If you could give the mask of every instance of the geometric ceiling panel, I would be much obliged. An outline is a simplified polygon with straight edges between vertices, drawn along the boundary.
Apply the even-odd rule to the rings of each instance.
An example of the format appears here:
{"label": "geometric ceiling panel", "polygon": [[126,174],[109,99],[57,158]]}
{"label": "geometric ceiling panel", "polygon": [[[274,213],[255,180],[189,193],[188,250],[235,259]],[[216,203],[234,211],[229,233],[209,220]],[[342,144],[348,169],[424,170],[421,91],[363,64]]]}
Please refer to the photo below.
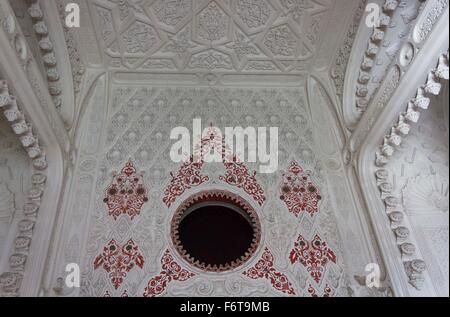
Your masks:
{"label": "geometric ceiling panel", "polygon": [[244,73],[252,72],[276,74],[281,73],[303,73],[314,61],[314,55],[322,45],[330,19],[337,6],[335,0],[200,0],[94,0],[87,1],[92,13],[92,22],[105,64],[108,68],[165,72],[181,72],[196,73],[201,72]]}

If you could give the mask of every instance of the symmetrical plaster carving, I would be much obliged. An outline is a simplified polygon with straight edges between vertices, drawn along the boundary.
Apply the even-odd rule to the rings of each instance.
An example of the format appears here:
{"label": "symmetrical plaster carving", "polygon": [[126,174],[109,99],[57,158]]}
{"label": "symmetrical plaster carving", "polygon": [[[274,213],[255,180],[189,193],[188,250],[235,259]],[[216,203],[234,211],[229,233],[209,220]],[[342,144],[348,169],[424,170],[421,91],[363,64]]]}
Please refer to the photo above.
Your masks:
{"label": "symmetrical plaster carving", "polygon": [[[97,38],[91,37],[89,43],[76,42],[74,37],[84,38],[79,31],[65,31],[76,91],[80,88],[85,58],[88,66],[105,67],[109,72],[79,94],[87,98],[78,132],[73,176],[69,184],[61,231],[49,275],[55,285],[45,288],[46,295],[69,296],[281,296],[344,296],[354,294],[355,289],[348,277],[349,272],[363,270],[369,257],[383,263],[376,251],[360,252],[369,240],[378,249],[369,229],[361,235],[350,209],[355,208],[341,160],[340,134],[321,107],[328,102],[312,95],[326,96],[321,89],[304,89],[304,72],[313,68],[315,56],[324,43],[323,30],[337,8],[332,1],[317,0],[231,1],[157,0],[153,1],[97,0],[87,2],[79,0],[89,14],[83,15],[89,25],[93,23]],[[425,255],[420,241],[441,241],[447,231],[424,227],[421,233],[426,239],[417,238],[412,214],[424,213],[421,204],[431,203],[433,214],[448,214],[448,183],[437,177],[410,179],[399,194],[387,165],[404,142],[421,110],[428,108],[430,95],[438,95],[441,89],[440,79],[448,79],[448,54],[441,57],[439,63],[386,138],[377,155],[377,183],[391,223],[406,277],[417,290],[424,286],[428,275],[438,276]],[[261,248],[246,262],[221,275],[210,276],[178,254],[170,240],[170,218],[186,198],[211,189],[228,191],[247,200],[261,220]],[[445,0],[437,1],[434,9],[426,5],[413,33],[397,31],[396,20],[411,28],[418,12],[418,6],[404,1],[386,0],[379,26],[363,44],[368,44],[362,63],[358,57],[357,107],[364,111],[372,99],[374,112],[367,115],[368,124],[364,128],[371,130],[379,112],[385,108],[404,74],[447,5]],[[191,126],[193,118],[219,126],[277,126],[280,130],[279,160],[282,171],[271,175],[252,173],[257,164],[244,164],[236,160],[228,164],[185,163],[181,168],[170,161],[170,129],[179,126]],[[0,89],[0,107],[36,168],[43,170],[34,174],[23,210],[24,214],[9,262],[11,269],[0,277],[0,289],[7,295],[17,296],[46,179],[43,173],[47,166],[43,149],[14,99],[2,85]],[[338,94],[342,96],[350,55],[367,1],[358,1],[358,8],[331,72]],[[20,37],[13,41],[17,56],[44,108],[50,106],[28,53],[28,45]],[[50,53],[39,57],[47,67],[50,95],[61,96],[57,83],[61,78],[51,53],[53,43],[42,40],[42,49]],[[82,270],[82,289],[68,290],[62,285],[61,270],[68,263],[80,263]],[[35,21],[34,28],[38,37],[48,38],[47,26],[36,8],[37,2],[32,2],[30,13]],[[11,210],[11,194],[0,181],[0,217]],[[14,18],[3,17],[0,9],[0,19],[7,34],[16,34]],[[355,136],[353,146],[361,145],[368,133]],[[263,74],[289,74],[271,82]],[[390,40],[389,34],[398,32],[401,39]],[[62,126],[50,118],[57,133]],[[430,250],[439,255],[440,242]],[[95,54],[96,47],[100,47],[103,60]],[[432,163],[442,158],[431,155]],[[380,77],[372,72],[380,68]],[[380,60],[388,54],[388,62]]]}
{"label": "symmetrical plaster carving", "polygon": [[[64,241],[65,261],[80,261],[82,270],[82,287],[79,295],[103,296],[107,291],[110,296],[119,296],[126,291],[131,296],[234,295],[295,295],[309,294],[303,284],[314,284],[320,294],[327,283],[333,290],[333,294],[346,294],[346,278],[342,268],[344,262],[334,222],[326,219],[333,217],[333,210],[329,203],[329,192],[325,185],[324,173],[312,148],[313,128],[307,119],[309,115],[303,88],[214,87],[198,86],[165,88],[151,85],[132,85],[112,84],[114,93],[107,111],[106,125],[102,129],[105,137],[89,152],[90,164],[84,159],[79,161],[78,174],[86,175],[82,186],[77,185],[76,196],[83,195],[83,210],[89,210],[90,225],[83,230],[71,221],[64,225],[72,232]],[[185,187],[179,198],[171,201],[169,208],[164,199],[164,190],[172,181],[171,170],[175,178],[180,165],[171,162],[169,155],[171,145],[167,137],[172,126],[191,126],[193,118],[201,118],[205,125],[211,124],[222,128],[231,125],[276,125],[280,127],[280,143],[279,156],[284,168],[289,168],[287,163],[294,159],[306,169],[313,171],[315,185],[320,189],[322,203],[313,217],[306,212],[294,217],[279,198],[278,186],[283,178],[279,172],[272,175],[255,174],[255,178],[264,191],[265,199],[260,202],[242,187],[235,186],[235,181],[222,181],[220,177],[228,174],[224,164],[203,164],[199,176],[193,171],[187,174],[200,177],[204,181],[195,186]],[[228,191],[247,200],[261,219],[264,246],[241,267],[212,278],[207,277],[205,273],[181,258],[170,242],[170,221],[174,212],[184,200],[195,194],[212,188]],[[137,171],[144,172],[142,180],[148,192],[148,203],[143,204],[140,213],[133,218],[123,214],[116,219],[110,216],[104,200],[106,191],[114,179],[112,172],[120,170],[131,160]],[[93,267],[95,260],[112,238],[121,246],[132,238],[144,260],[142,268],[136,266],[128,272],[120,284],[114,284],[105,270]],[[306,237],[318,235],[325,241],[336,257],[326,265],[310,262],[307,266],[292,264],[289,256],[299,232]],[[78,251],[82,242],[73,240],[71,236],[85,237],[87,251],[82,254]],[[315,272],[320,272],[320,283],[316,282],[308,269],[314,266]],[[269,265],[270,272],[259,272],[261,260]],[[102,104],[101,97],[89,106],[94,109]],[[75,213],[69,219],[77,219],[78,207],[74,205],[71,209]],[[94,126],[96,119],[87,114],[86,120]],[[257,169],[254,163],[246,163],[249,171]],[[92,143],[83,141],[81,152],[86,153],[85,147]],[[298,132],[299,121],[304,123]],[[168,269],[169,261],[175,270]],[[305,153],[304,158],[295,153]],[[139,284],[135,281],[146,281]],[[277,279],[272,283],[272,277]]]}

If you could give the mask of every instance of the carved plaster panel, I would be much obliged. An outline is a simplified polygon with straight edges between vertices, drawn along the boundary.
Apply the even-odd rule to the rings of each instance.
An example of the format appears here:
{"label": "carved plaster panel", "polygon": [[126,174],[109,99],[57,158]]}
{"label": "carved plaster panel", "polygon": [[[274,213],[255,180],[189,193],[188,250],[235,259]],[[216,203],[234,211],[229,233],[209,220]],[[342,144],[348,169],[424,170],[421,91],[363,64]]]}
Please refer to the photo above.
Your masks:
{"label": "carved plaster panel", "polygon": [[[87,2],[92,18],[92,24],[95,30],[98,43],[106,66],[112,69],[126,69],[156,72],[185,72],[189,73],[213,71],[247,73],[255,72],[268,73],[301,73],[313,65],[315,53],[324,45],[323,40],[331,16],[337,11],[344,11],[346,7],[329,0],[262,1],[250,0],[210,1],[175,0],[167,1],[126,1],[98,0]],[[81,46],[88,45],[81,42]]]}

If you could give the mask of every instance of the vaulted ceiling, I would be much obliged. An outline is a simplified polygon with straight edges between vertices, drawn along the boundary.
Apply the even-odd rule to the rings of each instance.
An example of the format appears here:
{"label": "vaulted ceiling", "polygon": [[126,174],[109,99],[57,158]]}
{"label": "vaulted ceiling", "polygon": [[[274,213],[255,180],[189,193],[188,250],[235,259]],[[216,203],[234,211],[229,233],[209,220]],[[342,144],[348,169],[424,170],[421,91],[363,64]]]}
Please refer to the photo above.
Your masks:
{"label": "vaulted ceiling", "polygon": [[297,74],[316,68],[327,68],[338,48],[358,1],[314,0],[194,0],[104,0],[80,1],[84,13],[79,35],[85,63],[96,66],[100,65],[113,69],[123,69],[153,72],[197,73],[201,72],[244,73],[268,73],[272,74],[287,73]]}

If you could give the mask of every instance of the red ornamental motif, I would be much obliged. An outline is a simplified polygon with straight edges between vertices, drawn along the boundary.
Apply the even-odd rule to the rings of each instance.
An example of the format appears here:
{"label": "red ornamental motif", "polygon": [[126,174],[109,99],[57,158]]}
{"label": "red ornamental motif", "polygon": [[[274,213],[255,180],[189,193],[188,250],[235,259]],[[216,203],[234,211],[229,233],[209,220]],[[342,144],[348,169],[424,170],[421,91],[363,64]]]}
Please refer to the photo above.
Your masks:
{"label": "red ornamental motif", "polygon": [[161,260],[162,270],[159,275],[153,278],[149,281],[148,285],[145,289],[143,296],[146,297],[154,297],[160,295],[165,292],[169,283],[175,281],[184,282],[196,275],[182,268],[174,259],[168,249],[163,256]]}
{"label": "red ornamental motif", "polygon": [[[331,297],[332,291],[332,290],[327,284],[324,290],[324,294],[323,292],[322,297]],[[316,292],[316,291],[312,285],[309,285],[308,292],[311,296],[312,297],[319,297],[319,296]]]}
{"label": "red ornamental motif", "polygon": [[144,264],[144,257],[140,254],[139,249],[131,238],[124,246],[120,247],[114,239],[109,242],[109,244],[103,248],[103,253],[98,256],[97,257],[94,262],[94,269],[98,269],[101,265],[105,271],[109,273],[109,276],[115,289],[118,289],[123,282],[126,276],[136,265],[142,269]]}
{"label": "red ornamental motif", "polygon": [[187,190],[196,187],[208,181],[210,177],[201,175],[201,172],[204,164],[203,160],[198,162],[194,160],[194,157],[191,157],[190,161],[184,163],[176,175],[171,172],[171,182],[165,190],[165,195],[162,201],[169,207],[175,202],[177,198],[183,194]]}
{"label": "red ornamental motif", "polygon": [[289,211],[298,217],[300,213],[306,211],[312,216],[318,212],[318,206],[319,202],[322,198],[319,189],[310,179],[310,172],[305,172],[296,161],[292,162],[288,172],[283,173],[283,180],[280,189],[280,199],[285,202]]}
{"label": "red ornamental motif", "polygon": [[225,162],[224,165],[227,171],[225,175],[219,177],[219,179],[231,185],[244,190],[248,194],[261,206],[263,205],[266,199],[264,191],[256,179],[256,172],[250,174],[247,167],[243,163],[239,162],[237,157],[235,155],[232,162]]}
{"label": "red ornamental motif", "polygon": [[329,261],[336,263],[336,256],[334,252],[328,247],[327,243],[320,238],[317,234],[311,242],[309,242],[304,239],[301,234],[298,239],[295,243],[294,248],[291,252],[290,257],[291,263],[294,264],[298,261],[305,267],[306,267],[308,272],[310,272],[311,276],[316,282],[316,283],[320,283],[321,279],[322,279],[325,267]]}
{"label": "red ornamental motif", "polygon": [[132,162],[128,162],[119,175],[115,175],[111,184],[107,189],[104,201],[107,205],[109,213],[116,221],[121,214],[128,214],[133,220],[135,216],[140,214],[143,204],[148,201],[148,192],[143,182],[143,175],[137,173],[135,168]]}
{"label": "red ornamental motif", "polygon": [[276,271],[274,267],[274,258],[272,254],[268,248],[266,248],[262,256],[262,257],[254,267],[243,273],[246,276],[252,279],[260,279],[264,278],[270,280],[273,287],[277,290],[290,295],[295,295],[295,292],[291,284],[286,276],[280,272]]}
{"label": "red ornamental motif", "polygon": [[205,164],[204,157],[214,150],[218,150],[221,155],[223,164],[227,171],[225,175],[218,178],[232,186],[242,189],[254,199],[258,204],[263,205],[266,199],[264,191],[256,179],[256,172],[250,173],[248,169],[230,149],[225,144],[224,139],[216,128],[210,127],[206,137],[202,139],[188,162],[183,163],[177,174],[171,173],[172,180],[165,191],[163,202],[169,207],[175,202],[177,198],[181,196],[185,191],[209,181],[209,177],[200,174]]}

